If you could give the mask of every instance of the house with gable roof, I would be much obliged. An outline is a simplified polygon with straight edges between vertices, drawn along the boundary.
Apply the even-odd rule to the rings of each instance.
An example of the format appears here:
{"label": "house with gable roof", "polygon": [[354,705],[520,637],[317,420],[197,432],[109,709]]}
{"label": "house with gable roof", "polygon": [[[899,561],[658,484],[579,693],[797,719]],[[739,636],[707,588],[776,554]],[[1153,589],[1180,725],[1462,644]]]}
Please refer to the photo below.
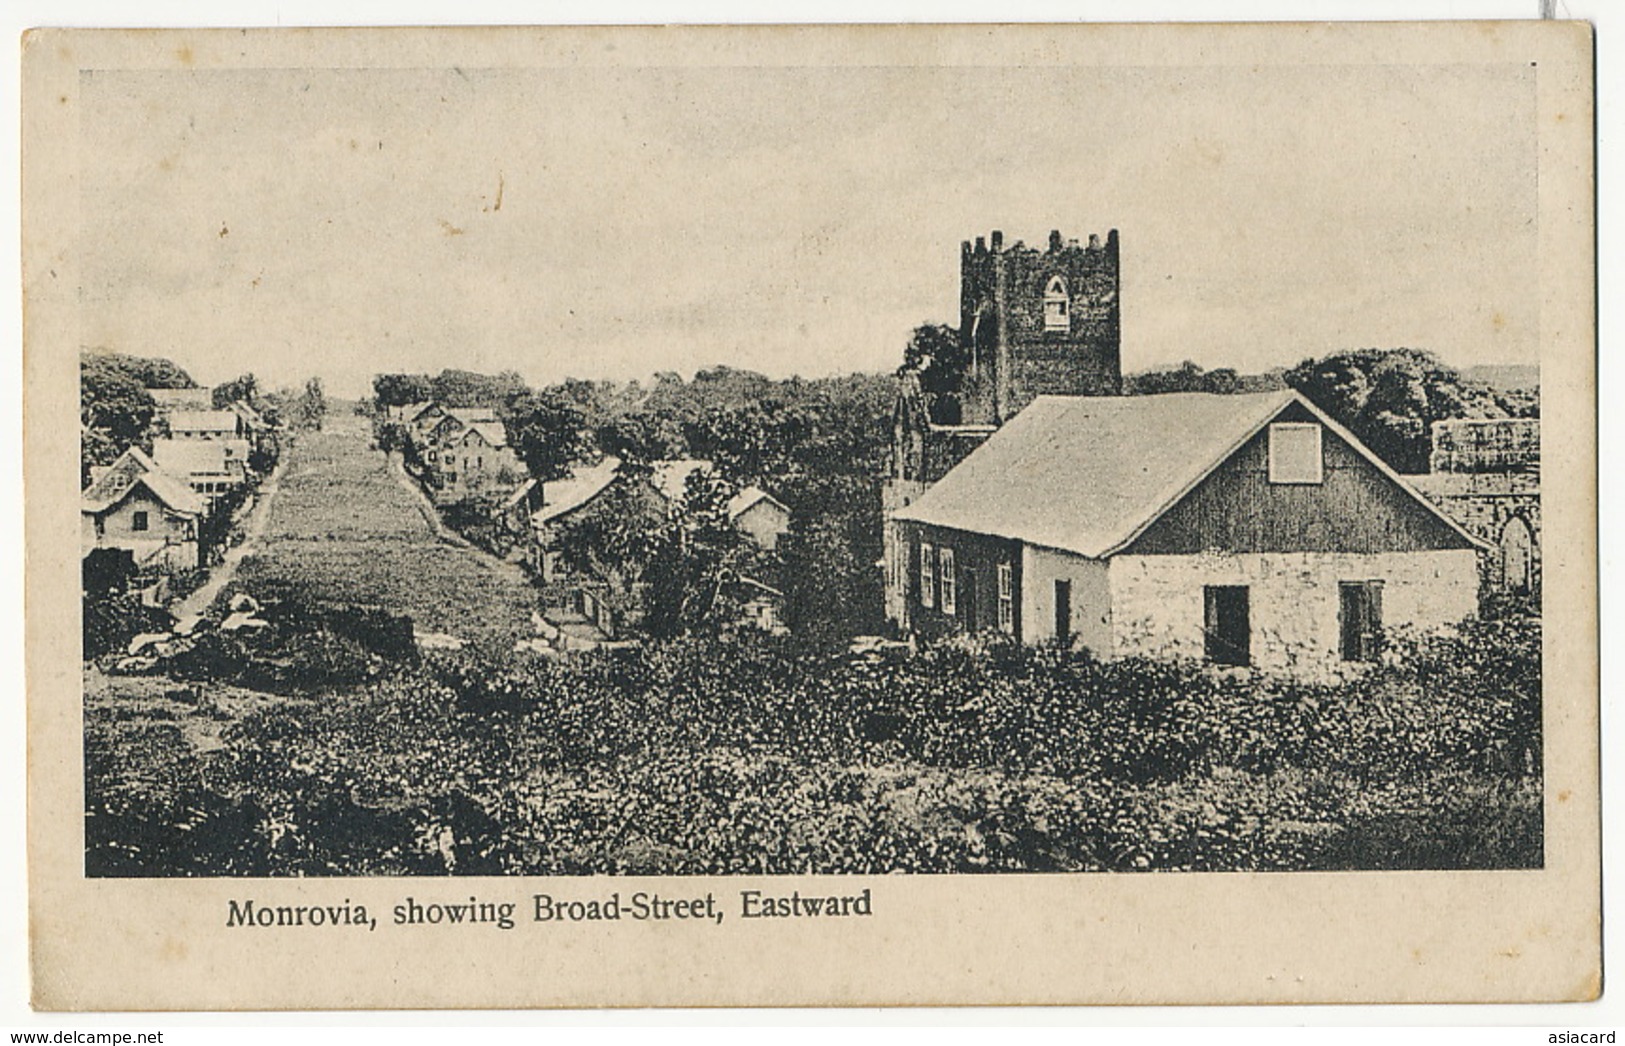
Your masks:
{"label": "house with gable roof", "polygon": [[433,400],[429,400],[388,408],[388,419],[400,422],[406,429],[408,438],[414,447],[420,447],[427,442],[431,431],[446,415],[445,408]]}
{"label": "house with gable roof", "polygon": [[499,420],[473,420],[460,425],[444,436],[435,449],[437,467],[433,471],[439,498],[449,500],[511,487],[525,474],[525,469],[508,440],[505,426]]}
{"label": "house with gable roof", "polygon": [[569,476],[541,484],[541,493],[530,519],[533,553],[533,568],[544,581],[553,582],[569,573],[559,543],[560,536],[572,521],[591,511],[618,479],[621,461],[613,456],[606,456],[593,466],[577,466]]}
{"label": "house with gable roof", "polygon": [[183,480],[164,471],[138,447],[131,447],[111,465],[99,470],[81,497],[81,553],[83,557],[98,549],[129,550],[137,570],[171,573],[207,566],[208,548],[204,537],[207,508],[204,499]]}
{"label": "house with gable roof", "polygon": [[742,489],[730,499],[727,508],[729,518],[735,526],[760,547],[771,550],[776,549],[780,538],[789,530],[791,510],[780,500],[761,488],[753,485]]}
{"label": "house with gable roof", "polygon": [[1189,658],[1309,676],[1335,675],[1350,664],[1376,659],[1383,628],[1399,624],[1425,629],[1453,624],[1477,610],[1480,540],[1435,507],[1335,421],[1293,390],[1247,395],[1175,394],[1148,396],[1038,397],[909,504],[889,515],[888,599],[897,627],[924,635],[995,630],[1026,644],[1055,643],[1108,659],[1135,656]]}
{"label": "house with gable roof", "polygon": [[233,410],[178,410],[170,411],[167,418],[170,437],[178,440],[241,439],[248,437],[248,427],[243,417]]}
{"label": "house with gable roof", "polygon": [[165,416],[177,410],[207,411],[213,409],[213,389],[209,386],[184,388],[164,388],[150,387],[145,390],[154,403],[159,416]]}
{"label": "house with gable roof", "polygon": [[216,501],[234,493],[248,482],[251,446],[248,440],[227,439],[215,440],[184,440],[171,438],[154,440],[152,457],[159,468],[178,479],[184,480],[195,493],[199,494],[207,506],[212,509]]}

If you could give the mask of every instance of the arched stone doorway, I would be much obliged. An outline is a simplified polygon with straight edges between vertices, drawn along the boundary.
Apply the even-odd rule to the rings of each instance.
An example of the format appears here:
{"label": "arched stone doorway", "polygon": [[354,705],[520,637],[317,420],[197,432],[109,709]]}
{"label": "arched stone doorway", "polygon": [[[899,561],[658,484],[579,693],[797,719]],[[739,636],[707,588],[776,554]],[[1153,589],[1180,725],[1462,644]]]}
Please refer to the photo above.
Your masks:
{"label": "arched stone doorway", "polygon": [[1532,590],[1534,585],[1534,540],[1530,527],[1521,516],[1513,516],[1507,520],[1503,527],[1499,544],[1502,581],[1506,589],[1511,592],[1526,593]]}

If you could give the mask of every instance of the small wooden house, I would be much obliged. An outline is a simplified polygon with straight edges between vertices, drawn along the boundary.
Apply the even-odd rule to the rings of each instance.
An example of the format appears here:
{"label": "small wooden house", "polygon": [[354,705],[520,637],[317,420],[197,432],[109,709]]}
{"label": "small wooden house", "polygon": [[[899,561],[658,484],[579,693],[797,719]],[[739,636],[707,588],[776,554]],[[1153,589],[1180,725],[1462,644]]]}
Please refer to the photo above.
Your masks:
{"label": "small wooden house", "polygon": [[99,471],[81,497],[81,556],[97,549],[128,549],[138,570],[172,573],[206,566],[208,550],[202,537],[207,508],[203,499],[182,480],[164,471],[139,448],[132,447],[110,466]]}
{"label": "small wooden house", "polygon": [[790,509],[760,487],[750,486],[740,491],[728,502],[728,516],[735,526],[760,547],[771,550],[776,549],[780,538],[788,531],[790,519]]}
{"label": "small wooden house", "polygon": [[[509,488],[525,474],[525,468],[508,442],[505,427],[501,422],[480,420],[458,425],[439,438],[435,447],[431,474],[440,499],[447,500]],[[449,417],[437,431],[451,426],[455,419]]]}
{"label": "small wooden house", "polygon": [[1334,673],[1345,663],[1375,659],[1384,627],[1401,624],[1425,629],[1457,622],[1477,610],[1479,541],[1422,497],[1342,427],[1293,390],[1249,395],[1178,394],[1130,397],[1039,397],[912,503],[890,516],[889,605],[900,608],[898,627],[924,634],[995,629],[1027,644],[1056,643],[1110,658],[1138,655],[1189,658],[1310,675]]}
{"label": "small wooden house", "polygon": [[154,441],[153,459],[160,470],[182,480],[211,507],[216,500],[235,491],[248,482],[248,460],[251,448],[249,441],[236,439],[203,440],[158,439]]}
{"label": "small wooden house", "polygon": [[541,483],[539,500],[530,495],[539,505],[530,517],[533,550],[533,567],[544,581],[552,582],[567,576],[569,571],[559,538],[573,521],[590,512],[616,481],[622,462],[611,455],[593,466],[576,468],[569,477]]}
{"label": "small wooden house", "polygon": [[163,416],[177,410],[207,411],[213,409],[213,389],[209,387],[191,387],[189,388],[147,388],[146,392],[153,401],[159,415]]}
{"label": "small wooden house", "polygon": [[171,438],[182,440],[230,439],[243,439],[249,435],[247,424],[237,412],[230,410],[175,410],[168,414],[168,425]]}

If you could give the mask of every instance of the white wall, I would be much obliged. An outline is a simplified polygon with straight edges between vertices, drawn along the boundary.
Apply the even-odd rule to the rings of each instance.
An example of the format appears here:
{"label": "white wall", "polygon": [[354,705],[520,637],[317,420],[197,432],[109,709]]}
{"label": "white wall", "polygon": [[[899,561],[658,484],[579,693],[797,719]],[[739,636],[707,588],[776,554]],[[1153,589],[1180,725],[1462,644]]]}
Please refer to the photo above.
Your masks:
{"label": "white wall", "polygon": [[910,505],[927,489],[927,484],[911,480],[889,479],[882,485],[883,535],[883,561],[885,565],[885,612],[887,619],[900,629],[907,630],[910,626],[906,594],[908,586],[908,563],[904,548],[904,536],[901,526],[893,521],[892,517],[897,511]]}
{"label": "white wall", "polygon": [[[160,501],[150,496],[143,487],[138,487],[112,509],[101,515],[99,528],[94,515],[81,513],[81,554],[85,554],[93,547],[129,549],[139,566],[173,571],[188,570],[196,567],[198,552],[195,521],[171,515]],[[134,530],[134,517],[137,510],[148,513],[148,528],[140,531]]]}
{"label": "white wall", "polygon": [[1383,627],[1408,626],[1422,631],[1457,622],[1477,610],[1478,580],[1476,553],[1470,550],[1377,553],[1271,553],[1135,556],[1118,556],[1110,560],[1110,588],[1113,611],[1112,655],[1203,658],[1204,585],[1245,585],[1249,587],[1252,662],[1257,668],[1313,676],[1336,675],[1346,667],[1340,658],[1339,581],[1382,580]]}
{"label": "white wall", "polygon": [[772,550],[777,547],[779,537],[787,531],[789,523],[789,511],[777,503],[766,499],[760,499],[735,518],[735,525],[761,547]]}
{"label": "white wall", "polygon": [[1072,647],[1089,649],[1102,659],[1111,656],[1112,610],[1107,562],[1023,544],[1021,591],[1023,642],[1031,646],[1055,640],[1055,580],[1067,579],[1072,582]]}

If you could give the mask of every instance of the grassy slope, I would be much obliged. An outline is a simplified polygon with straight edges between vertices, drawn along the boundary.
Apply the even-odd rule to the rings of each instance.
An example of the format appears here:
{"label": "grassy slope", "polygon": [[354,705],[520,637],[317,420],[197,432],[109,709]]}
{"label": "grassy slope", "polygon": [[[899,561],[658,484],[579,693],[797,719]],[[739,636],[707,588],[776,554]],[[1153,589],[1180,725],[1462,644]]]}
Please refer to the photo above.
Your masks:
{"label": "grassy slope", "polygon": [[371,448],[365,420],[351,414],[332,416],[325,432],[300,434],[268,524],[262,549],[245,561],[240,574],[251,591],[256,581],[292,582],[317,598],[378,605],[394,612],[409,614],[420,631],[450,633],[474,641],[508,643],[531,632],[527,613],[535,603],[534,591],[518,571],[474,550],[452,546],[437,540],[420,512],[417,499],[396,480],[382,454]]}

